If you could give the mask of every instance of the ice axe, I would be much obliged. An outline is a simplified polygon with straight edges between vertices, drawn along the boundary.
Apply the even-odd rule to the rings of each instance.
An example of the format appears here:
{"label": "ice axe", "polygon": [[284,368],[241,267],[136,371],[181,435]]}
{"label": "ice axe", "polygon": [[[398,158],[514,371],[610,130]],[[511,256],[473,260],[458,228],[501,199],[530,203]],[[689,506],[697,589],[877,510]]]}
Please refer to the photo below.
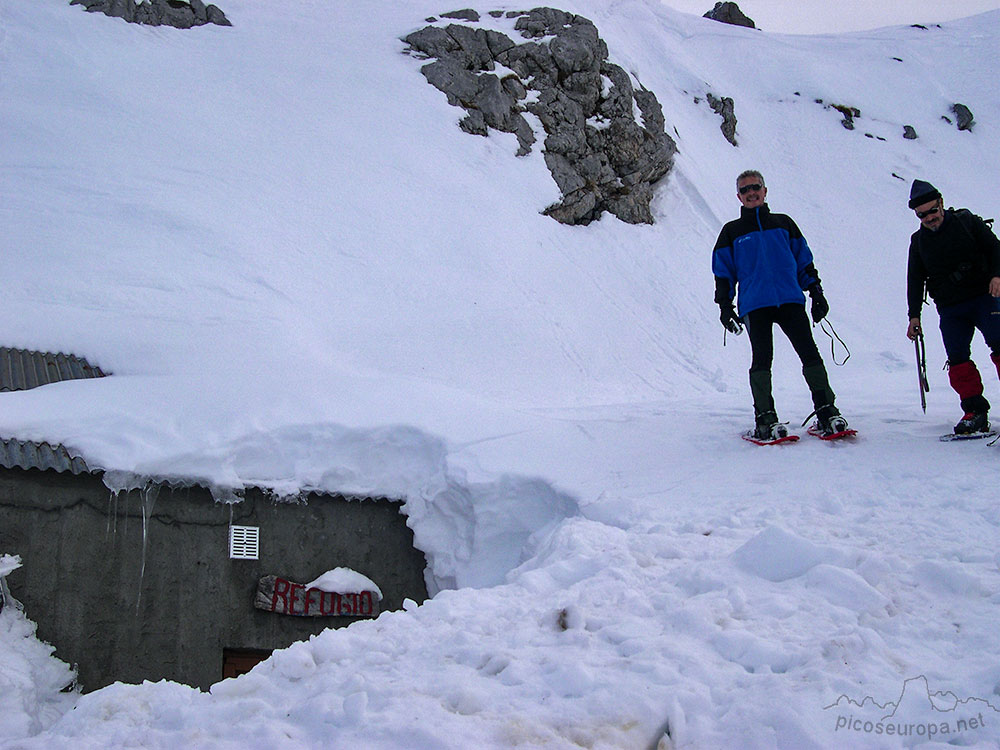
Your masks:
{"label": "ice axe", "polygon": [[914,339],[917,367],[918,380],[920,392],[921,405],[924,413],[926,413],[926,398],[925,394],[930,391],[927,377],[925,348],[922,330],[918,329],[916,337]]}

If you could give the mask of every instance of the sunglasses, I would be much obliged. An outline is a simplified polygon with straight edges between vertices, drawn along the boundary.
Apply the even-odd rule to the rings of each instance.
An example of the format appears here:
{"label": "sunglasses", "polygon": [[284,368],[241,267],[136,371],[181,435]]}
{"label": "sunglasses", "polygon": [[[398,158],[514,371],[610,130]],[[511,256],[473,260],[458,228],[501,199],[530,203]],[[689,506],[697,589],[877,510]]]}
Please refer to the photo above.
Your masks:
{"label": "sunglasses", "polygon": [[739,195],[744,195],[751,191],[760,191],[764,186],[760,183],[754,183],[752,184],[748,184],[738,188]]}
{"label": "sunglasses", "polygon": [[936,213],[940,210],[940,206],[936,206],[925,211],[920,211],[916,212],[917,218],[923,220],[923,219]]}

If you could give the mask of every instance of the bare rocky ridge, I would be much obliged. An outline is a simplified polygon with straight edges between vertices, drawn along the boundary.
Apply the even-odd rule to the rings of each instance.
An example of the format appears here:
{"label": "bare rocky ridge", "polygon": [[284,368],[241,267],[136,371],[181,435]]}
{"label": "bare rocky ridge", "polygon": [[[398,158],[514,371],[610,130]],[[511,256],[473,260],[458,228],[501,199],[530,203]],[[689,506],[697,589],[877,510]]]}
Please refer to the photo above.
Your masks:
{"label": "bare rocky ridge", "polygon": [[754,21],[744,14],[735,2],[717,2],[712,10],[705,13],[703,17],[718,21],[724,23],[741,26],[749,28],[756,28]]}
{"label": "bare rocky ridge", "polygon": [[184,29],[211,23],[224,26],[232,25],[221,10],[216,5],[207,5],[201,0],[123,0],[71,0],[70,5],[82,5],[88,12],[101,12],[108,16],[120,18],[131,23],[156,26],[164,25]]}
{"label": "bare rocky ridge", "polygon": [[403,38],[411,55],[431,60],[420,69],[428,81],[446,95],[450,103],[467,111],[459,126],[466,132],[486,136],[491,128],[517,135],[519,156],[528,154],[536,141],[535,132],[524,115],[528,112],[539,120],[545,135],[543,146],[544,159],[563,196],[559,202],[544,209],[544,213],[565,224],[588,224],[607,211],[628,223],[654,223],[650,207],[654,184],[669,173],[677,149],[674,141],[665,131],[661,106],[653,93],[636,84],[626,71],[608,61],[608,50],[593,22],[583,17],[547,7],[521,12],[491,11],[490,16],[516,18],[515,27],[524,41],[518,43],[499,31],[477,27],[481,15],[467,8],[441,15],[461,22],[427,26]]}

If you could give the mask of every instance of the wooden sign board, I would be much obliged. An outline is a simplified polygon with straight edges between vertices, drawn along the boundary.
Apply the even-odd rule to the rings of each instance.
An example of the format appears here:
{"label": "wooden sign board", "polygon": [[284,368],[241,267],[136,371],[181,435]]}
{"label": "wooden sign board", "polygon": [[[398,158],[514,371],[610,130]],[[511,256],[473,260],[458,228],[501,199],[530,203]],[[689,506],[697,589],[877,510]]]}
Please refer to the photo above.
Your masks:
{"label": "wooden sign board", "polygon": [[377,592],[369,591],[346,593],[329,592],[292,582],[273,575],[260,578],[253,606],[266,611],[297,616],[343,616],[363,618],[373,618],[379,615],[379,598]]}

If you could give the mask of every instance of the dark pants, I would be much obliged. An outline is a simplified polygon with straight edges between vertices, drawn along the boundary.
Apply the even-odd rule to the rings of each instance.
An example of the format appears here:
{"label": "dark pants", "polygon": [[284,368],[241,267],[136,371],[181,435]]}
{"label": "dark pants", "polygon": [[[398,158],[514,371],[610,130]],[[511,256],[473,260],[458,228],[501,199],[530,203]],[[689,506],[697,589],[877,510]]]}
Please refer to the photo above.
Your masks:
{"label": "dark pants", "polygon": [[1000,301],[987,293],[968,301],[938,308],[940,319],[940,328],[948,360],[951,365],[958,365],[971,359],[971,343],[976,329],[982,332],[986,343],[994,354],[1000,355]]}
{"label": "dark pants", "polygon": [[812,335],[809,321],[803,304],[792,303],[779,306],[760,308],[749,313],[745,320],[752,351],[752,360],[749,373],[756,420],[759,424],[777,420],[771,389],[771,370],[773,359],[773,327],[776,323],[788,339],[802,363],[802,371],[811,393],[814,407],[833,406],[835,397],[829,385],[825,367]]}
{"label": "dark pants", "polygon": [[984,396],[981,377],[975,363],[971,361],[971,344],[976,328],[981,332],[992,353],[991,357],[1000,375],[1000,300],[986,294],[954,305],[939,307],[940,327],[949,365],[949,382],[961,398],[961,406],[966,412],[985,413],[991,408]]}
{"label": "dark pants", "polygon": [[814,340],[804,305],[792,303],[776,307],[760,308],[749,313],[746,317],[746,323],[752,350],[752,360],[750,371],[770,371],[773,359],[773,325],[777,324],[793,346],[804,367],[823,362]]}

